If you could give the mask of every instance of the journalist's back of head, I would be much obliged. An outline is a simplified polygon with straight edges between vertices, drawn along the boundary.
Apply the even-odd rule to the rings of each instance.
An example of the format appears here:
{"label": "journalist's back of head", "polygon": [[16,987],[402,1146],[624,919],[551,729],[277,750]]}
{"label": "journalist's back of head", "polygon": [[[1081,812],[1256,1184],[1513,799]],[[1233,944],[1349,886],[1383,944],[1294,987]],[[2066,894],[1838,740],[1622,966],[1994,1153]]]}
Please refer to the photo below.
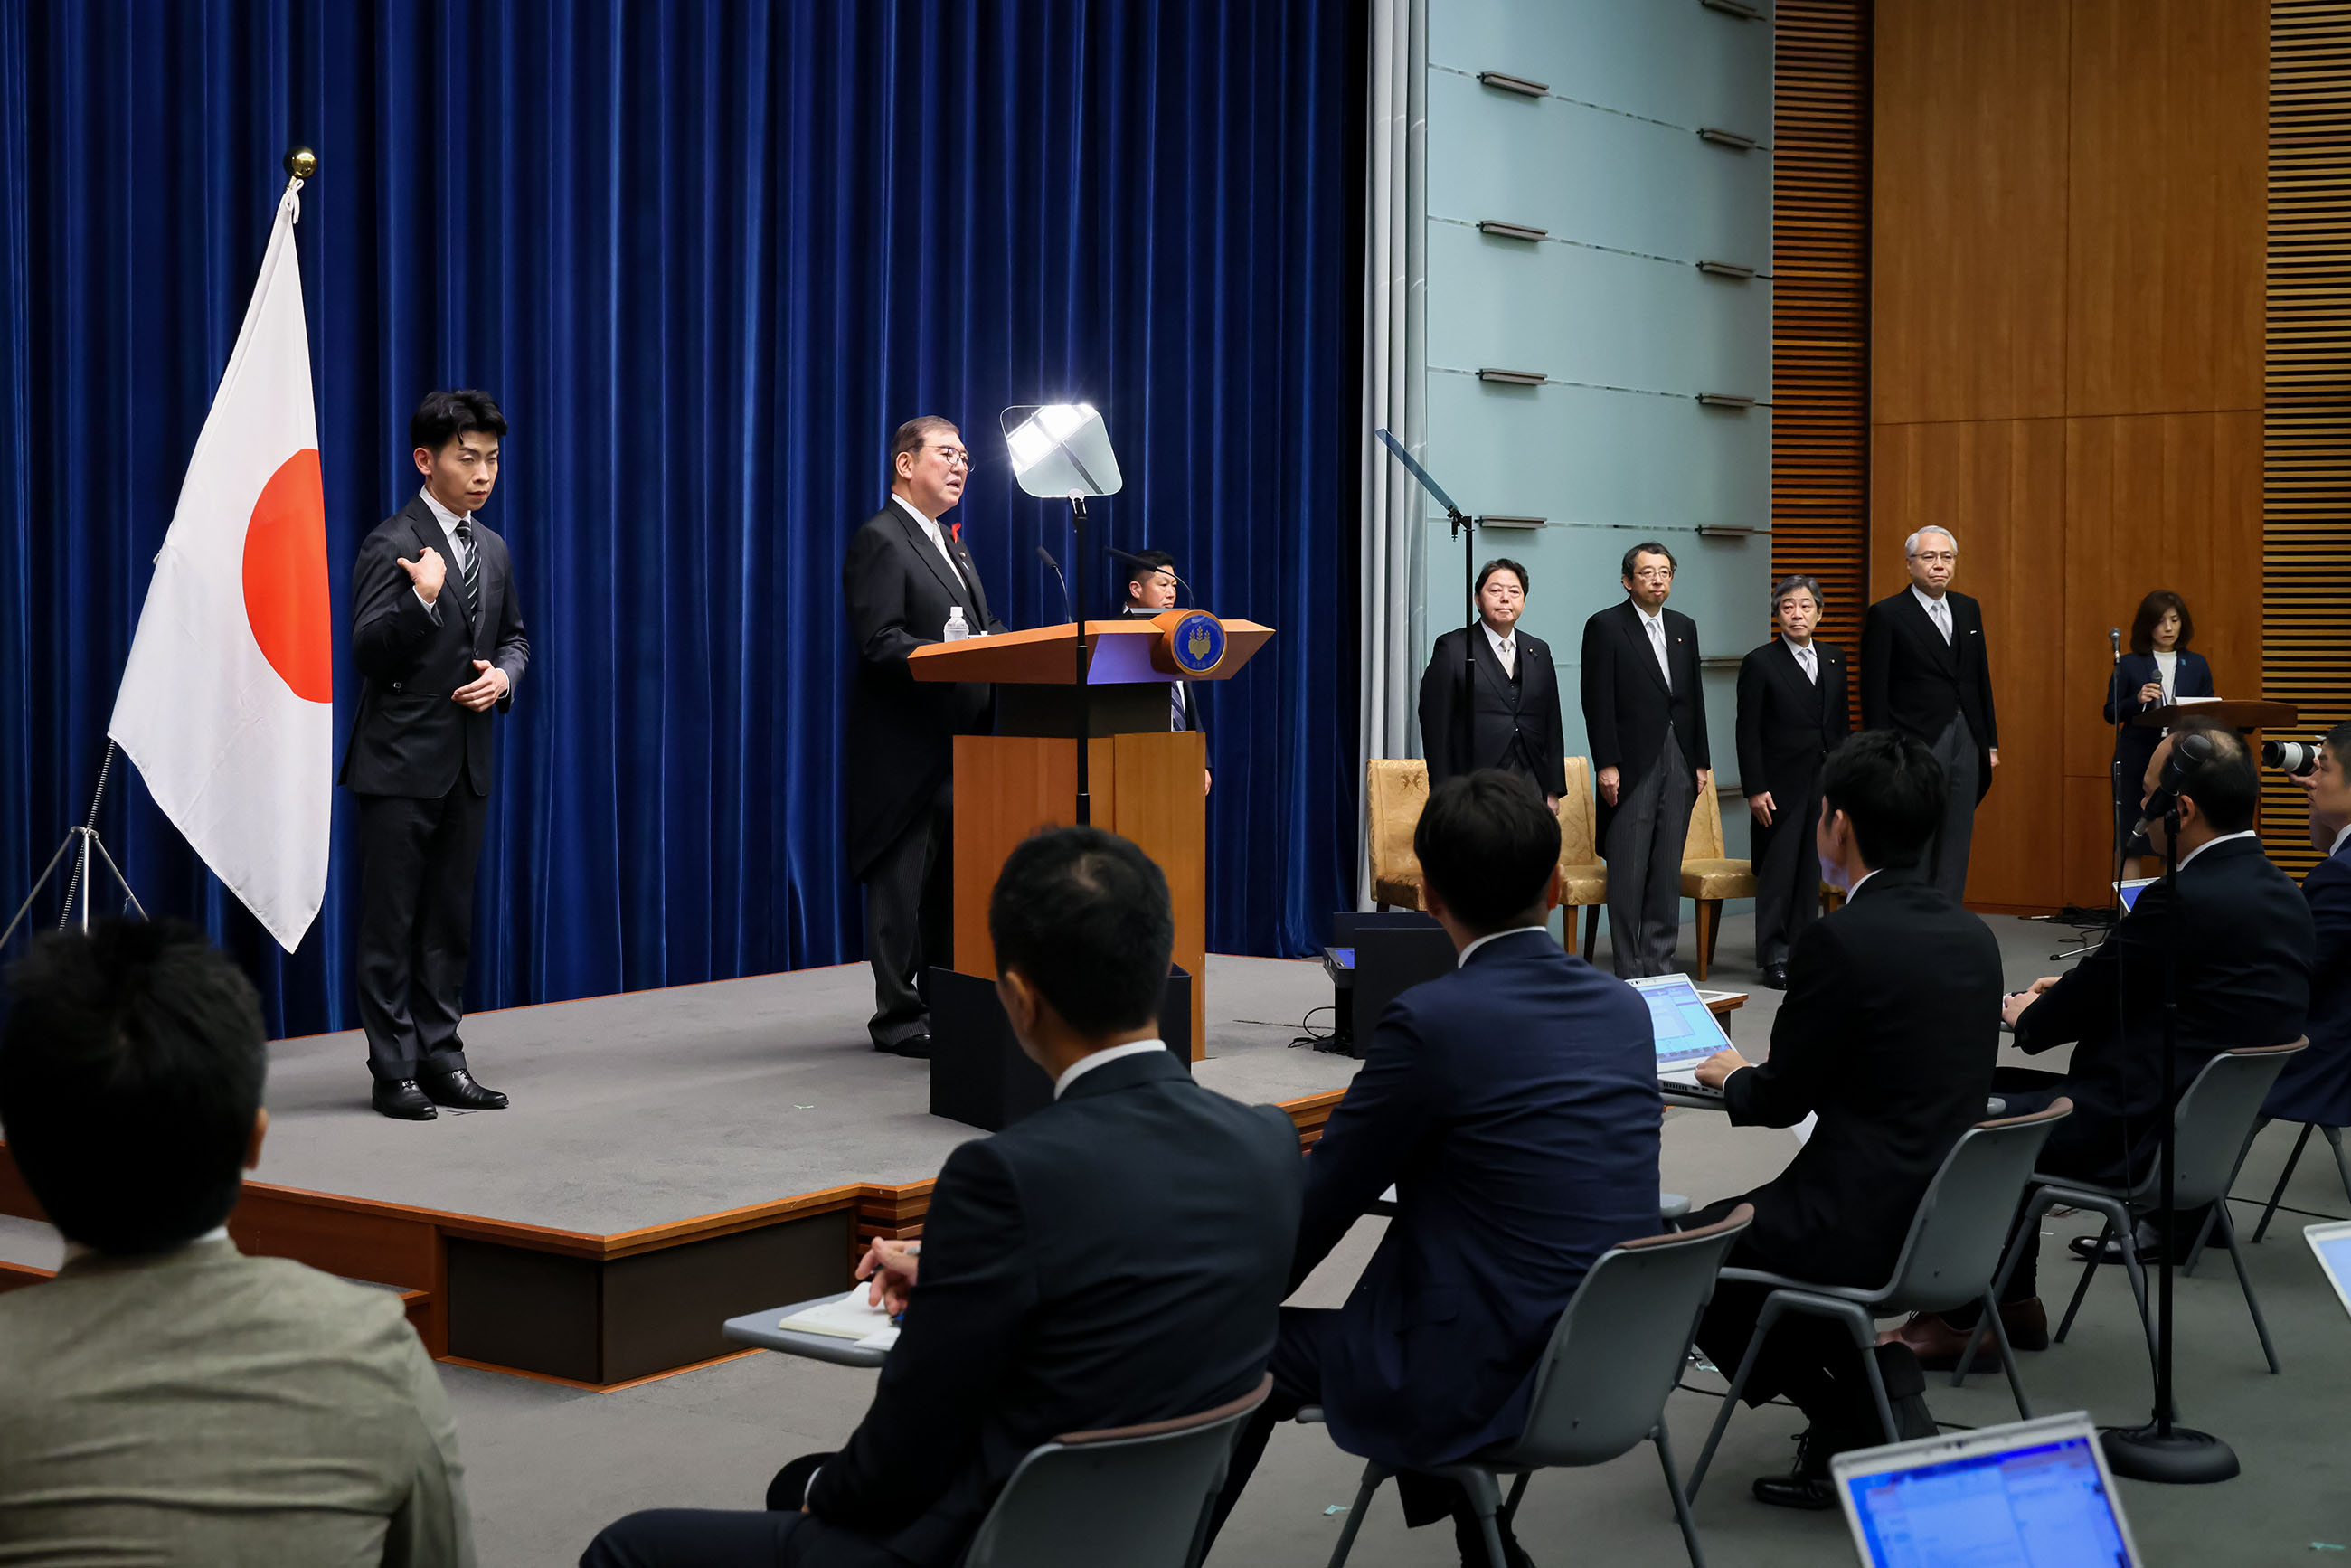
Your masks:
{"label": "journalist's back of head", "polygon": [[266,1133],[264,1030],[254,989],[225,956],[184,925],[110,923],[47,938],[9,976],[15,1004],[0,1045],[0,1128],[19,1169],[69,1249],[57,1278],[0,1297],[0,1557],[35,1561],[444,1564],[473,1560],[453,1427],[437,1374],[393,1294],[360,1288],[289,1260],[243,1257],[224,1227]]}

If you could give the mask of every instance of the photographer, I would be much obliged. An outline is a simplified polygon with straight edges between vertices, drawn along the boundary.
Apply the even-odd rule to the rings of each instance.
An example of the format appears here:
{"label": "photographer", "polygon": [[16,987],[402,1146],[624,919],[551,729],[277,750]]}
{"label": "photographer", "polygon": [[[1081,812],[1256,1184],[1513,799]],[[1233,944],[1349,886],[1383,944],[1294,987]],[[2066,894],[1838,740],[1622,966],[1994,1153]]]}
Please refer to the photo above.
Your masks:
{"label": "photographer", "polygon": [[2305,1030],[2310,1047],[2289,1060],[2262,1107],[2264,1117],[2334,1127],[2351,1124],[2351,723],[2337,724],[2323,737],[2315,768],[2295,777],[2310,800],[2311,841],[2327,855],[2305,875],[2301,887],[2315,930],[2316,950]]}

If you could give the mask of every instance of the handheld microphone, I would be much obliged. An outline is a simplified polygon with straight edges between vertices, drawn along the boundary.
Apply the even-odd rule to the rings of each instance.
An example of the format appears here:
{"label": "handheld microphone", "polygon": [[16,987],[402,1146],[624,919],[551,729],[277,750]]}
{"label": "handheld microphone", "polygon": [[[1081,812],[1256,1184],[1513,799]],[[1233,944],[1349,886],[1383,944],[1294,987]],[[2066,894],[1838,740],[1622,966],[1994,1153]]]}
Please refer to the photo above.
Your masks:
{"label": "handheld microphone", "polygon": [[2118,665],[2120,654],[2120,634],[2119,628],[2110,628],[2109,633],[2113,662]]}
{"label": "handheld microphone", "polygon": [[1061,583],[1065,603],[1065,617],[1072,622],[1075,619],[1071,603],[1068,584],[1056,559],[1047,548],[1040,544],[1037,548],[1037,555],[1052,571]]}
{"label": "handheld microphone", "polygon": [[1189,596],[1193,594],[1188,583],[1173,570],[1172,567],[1147,562],[1141,557],[1134,553],[1104,544],[1103,548],[1107,553],[1132,565],[1146,566],[1156,571],[1165,571]]}

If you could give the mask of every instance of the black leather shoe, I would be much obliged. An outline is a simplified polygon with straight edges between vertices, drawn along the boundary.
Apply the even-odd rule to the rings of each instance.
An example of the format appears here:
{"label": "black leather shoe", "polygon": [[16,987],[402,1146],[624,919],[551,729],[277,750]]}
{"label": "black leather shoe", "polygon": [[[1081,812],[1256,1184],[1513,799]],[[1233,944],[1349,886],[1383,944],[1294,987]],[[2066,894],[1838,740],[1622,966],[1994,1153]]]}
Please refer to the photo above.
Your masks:
{"label": "black leather shoe", "polygon": [[876,1044],[874,1049],[878,1051],[910,1059],[928,1061],[932,1051],[932,1037],[925,1033],[910,1037],[891,1044]]}
{"label": "black leather shoe", "polygon": [[1760,982],[1765,988],[1779,990],[1786,990],[1788,982],[1786,964],[1775,963],[1764,967],[1761,972]]}
{"label": "black leather shoe", "polygon": [[422,1091],[415,1080],[386,1081],[378,1079],[372,1085],[371,1100],[372,1108],[380,1114],[395,1119],[420,1121],[436,1119],[437,1113],[434,1104]]}
{"label": "black leather shoe", "polygon": [[507,1108],[509,1099],[504,1093],[487,1089],[473,1080],[465,1070],[458,1069],[445,1073],[423,1073],[417,1082],[424,1095],[436,1104],[460,1110],[490,1110]]}
{"label": "black leather shoe", "polygon": [[[2075,1257],[2087,1260],[2094,1257],[2100,1263],[2120,1263],[2123,1260],[2125,1245],[2120,1238],[2109,1237],[2102,1244],[2098,1237],[2082,1236],[2074,1238],[2068,1246]],[[2161,1228],[2153,1221],[2142,1219],[2135,1225],[2133,1246],[2142,1267],[2155,1267],[2162,1253]],[[2184,1264],[2191,1253],[2202,1216],[2199,1211],[2191,1224],[2184,1215],[2177,1228],[2177,1244],[2174,1263]]]}
{"label": "black leather shoe", "polygon": [[1769,1505],[1821,1512],[1839,1506],[1829,1469],[1829,1461],[1836,1452],[1859,1444],[1836,1439],[1813,1427],[1797,1436],[1798,1453],[1791,1472],[1783,1477],[1758,1477],[1752,1483],[1752,1493],[1757,1500]]}

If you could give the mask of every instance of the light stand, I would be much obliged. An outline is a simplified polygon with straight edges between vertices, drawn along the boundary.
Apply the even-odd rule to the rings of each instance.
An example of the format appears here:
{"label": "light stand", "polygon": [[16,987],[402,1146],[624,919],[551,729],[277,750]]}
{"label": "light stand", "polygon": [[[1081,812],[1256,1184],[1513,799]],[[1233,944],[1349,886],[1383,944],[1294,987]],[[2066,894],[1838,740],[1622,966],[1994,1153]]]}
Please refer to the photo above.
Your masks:
{"label": "light stand", "polygon": [[1073,559],[1078,576],[1074,592],[1077,634],[1075,653],[1076,710],[1076,779],[1075,821],[1080,826],[1091,825],[1090,771],[1090,645],[1088,634],[1088,599],[1089,575],[1085,536],[1087,515],[1084,498],[1074,495],[1068,497],[1075,542]]}
{"label": "light stand", "polygon": [[[1417,463],[1388,430],[1379,427],[1374,434],[1447,514],[1451,537],[1461,540],[1464,547],[1465,605],[1471,606],[1472,625],[1478,618],[1475,607],[1477,601],[1474,525],[1425,468]],[[1474,688],[1474,638],[1465,638],[1461,698],[1456,705],[1457,721],[1466,736],[1475,721],[1471,714],[1471,694]],[[1466,757],[1469,748],[1465,742],[1459,752]]]}
{"label": "light stand", "polygon": [[[2100,1438],[2108,1465],[2118,1476],[2157,1483],[2191,1484],[2224,1481],[2241,1473],[2238,1459],[2226,1443],[2209,1434],[2175,1424],[2173,1291],[2176,1248],[2174,1095],[2177,1066],[2179,937],[2181,914],[2177,876],[2180,819],[2176,794],[2166,812],[2165,886],[2170,904],[2163,958],[2160,1071],[2159,1181],[2162,1219],[2158,1297],[2158,1318],[2152,1421],[2145,1426],[2104,1430]],[[2136,1236],[2125,1236],[2121,1244],[2135,1246]]]}
{"label": "light stand", "polygon": [[77,893],[79,898],[80,929],[87,933],[91,920],[89,891],[96,873],[90,860],[94,852],[121,889],[128,903],[142,920],[149,917],[105,846],[95,826],[117,748],[110,738],[85,824],[71,827],[4,932],[0,930],[0,948],[4,948],[26,919],[37,897],[70,851],[75,851],[69,869],[57,929],[63,930],[73,919]]}

